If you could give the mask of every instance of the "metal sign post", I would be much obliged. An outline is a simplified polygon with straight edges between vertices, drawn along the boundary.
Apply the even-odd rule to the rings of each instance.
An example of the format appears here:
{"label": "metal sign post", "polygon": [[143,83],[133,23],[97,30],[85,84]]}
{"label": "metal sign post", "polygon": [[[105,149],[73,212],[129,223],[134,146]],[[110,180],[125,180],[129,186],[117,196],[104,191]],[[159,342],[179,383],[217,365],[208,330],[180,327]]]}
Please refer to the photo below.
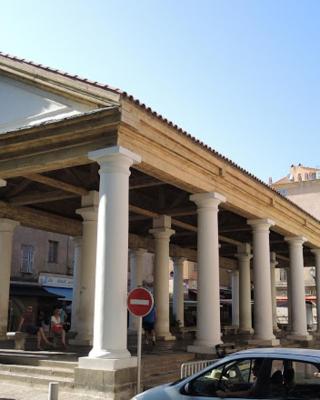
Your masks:
{"label": "metal sign post", "polygon": [[142,318],[150,313],[153,307],[154,303],[153,295],[146,288],[139,287],[130,291],[128,295],[127,304],[129,312],[138,318],[137,346],[137,393],[140,393],[141,387],[141,363],[142,325]]}
{"label": "metal sign post", "polygon": [[141,359],[142,339],[142,317],[138,317],[138,327],[137,346],[137,363],[138,361],[137,370],[137,393],[140,393],[141,389]]}

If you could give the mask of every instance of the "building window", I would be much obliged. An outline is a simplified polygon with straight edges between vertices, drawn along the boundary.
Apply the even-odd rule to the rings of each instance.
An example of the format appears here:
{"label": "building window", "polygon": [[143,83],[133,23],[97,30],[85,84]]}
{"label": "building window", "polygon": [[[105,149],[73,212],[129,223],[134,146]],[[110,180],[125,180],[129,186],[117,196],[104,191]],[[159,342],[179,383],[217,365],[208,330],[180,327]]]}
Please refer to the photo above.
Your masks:
{"label": "building window", "polygon": [[49,240],[49,245],[48,262],[51,263],[58,263],[58,246],[59,242],[55,241],[53,241]]}
{"label": "building window", "polygon": [[31,245],[21,245],[21,272],[26,273],[32,273],[33,269],[34,259],[34,247]]}
{"label": "building window", "polygon": [[280,271],[280,281],[282,282],[286,282],[287,280],[287,273],[286,269],[281,268]]}

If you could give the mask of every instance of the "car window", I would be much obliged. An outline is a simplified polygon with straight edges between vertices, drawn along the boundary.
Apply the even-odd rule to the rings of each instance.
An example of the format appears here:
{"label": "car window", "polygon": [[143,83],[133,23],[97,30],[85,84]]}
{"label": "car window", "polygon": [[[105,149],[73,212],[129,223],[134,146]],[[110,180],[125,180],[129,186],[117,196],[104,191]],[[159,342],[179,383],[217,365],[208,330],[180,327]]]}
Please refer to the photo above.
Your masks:
{"label": "car window", "polygon": [[310,400],[320,400],[320,378],[319,365],[306,362],[290,360],[273,360],[270,381],[270,394],[271,398]]}
{"label": "car window", "polygon": [[249,359],[241,360],[230,362],[216,368],[213,368],[207,372],[190,382],[188,386],[188,393],[193,395],[211,397],[217,396],[217,391],[230,392],[249,389],[252,385],[254,379],[252,371],[253,360]]}
{"label": "car window", "polygon": [[221,367],[214,368],[203,374],[198,377],[189,383],[188,394],[193,395],[205,396],[210,397],[215,395],[218,387],[218,384],[222,376],[222,371],[223,373],[224,366],[219,366]]}

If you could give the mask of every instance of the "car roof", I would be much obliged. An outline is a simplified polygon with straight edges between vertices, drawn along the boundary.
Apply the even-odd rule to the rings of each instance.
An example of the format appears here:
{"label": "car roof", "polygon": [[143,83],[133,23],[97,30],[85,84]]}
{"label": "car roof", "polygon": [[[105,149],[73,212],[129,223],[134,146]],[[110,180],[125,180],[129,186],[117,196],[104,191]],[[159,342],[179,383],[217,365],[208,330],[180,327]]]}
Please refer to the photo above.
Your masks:
{"label": "car roof", "polygon": [[231,358],[242,358],[247,356],[255,358],[275,358],[292,359],[311,362],[320,363],[320,350],[313,349],[293,348],[258,348],[253,349],[249,349],[237,352],[231,355],[224,358],[225,360],[230,357]]}

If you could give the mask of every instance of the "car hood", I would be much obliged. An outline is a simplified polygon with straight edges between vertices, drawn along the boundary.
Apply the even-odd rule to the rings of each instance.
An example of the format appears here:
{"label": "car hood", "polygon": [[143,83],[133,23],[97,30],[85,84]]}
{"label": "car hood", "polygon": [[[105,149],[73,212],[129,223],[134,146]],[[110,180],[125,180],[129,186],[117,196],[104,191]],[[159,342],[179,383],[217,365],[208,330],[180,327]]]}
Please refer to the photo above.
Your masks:
{"label": "car hood", "polygon": [[171,384],[162,384],[164,385],[157,386],[148,390],[145,391],[135,396],[132,400],[172,400],[172,391],[174,391],[174,386],[171,386]]}

